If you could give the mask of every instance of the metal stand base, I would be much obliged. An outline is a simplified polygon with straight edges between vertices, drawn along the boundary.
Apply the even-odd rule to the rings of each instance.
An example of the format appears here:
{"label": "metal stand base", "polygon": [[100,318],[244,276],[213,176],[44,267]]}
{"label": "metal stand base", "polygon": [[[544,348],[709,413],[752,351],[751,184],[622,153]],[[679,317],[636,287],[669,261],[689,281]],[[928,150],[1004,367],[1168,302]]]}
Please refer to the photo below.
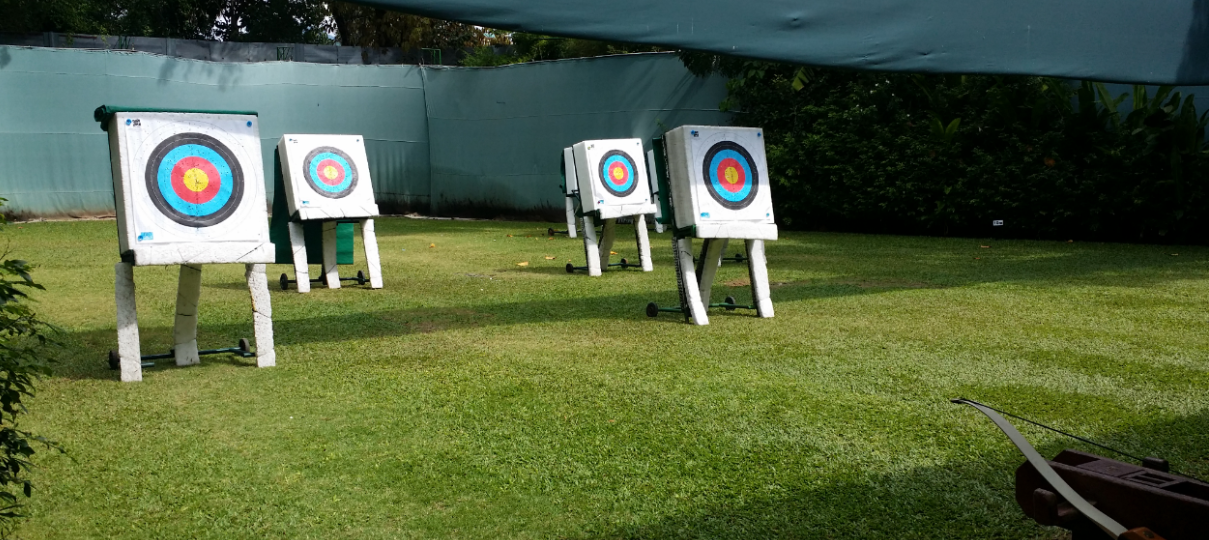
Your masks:
{"label": "metal stand base", "polygon": [[[236,347],[204,350],[197,351],[199,356],[219,354],[234,354],[238,356],[246,358],[256,356],[255,352],[251,349],[249,340],[245,338],[241,338]],[[171,349],[166,353],[160,354],[144,355],[140,356],[141,368],[147,368],[156,366],[154,360],[170,359],[175,357],[175,349]],[[108,364],[110,369],[115,371],[120,369],[120,356],[117,351],[111,350],[108,355]]]}
{"label": "metal stand base", "polygon": [[[609,263],[607,267],[619,267],[623,269],[630,268],[641,268],[641,264],[635,264],[629,263],[627,259],[623,258],[619,263]],[[573,273],[578,270],[581,271],[589,271],[589,266],[576,266],[568,262],[565,268],[567,273]]]}
{"label": "metal stand base", "polygon": [[[363,272],[359,270],[355,277],[339,277],[339,281],[351,281],[355,282],[359,285],[363,285],[369,281],[365,276]],[[290,284],[299,282],[294,279],[289,279],[287,273],[282,273],[279,278],[279,282],[281,290],[288,290],[289,283]],[[326,277],[308,279],[310,283],[326,283]]]}

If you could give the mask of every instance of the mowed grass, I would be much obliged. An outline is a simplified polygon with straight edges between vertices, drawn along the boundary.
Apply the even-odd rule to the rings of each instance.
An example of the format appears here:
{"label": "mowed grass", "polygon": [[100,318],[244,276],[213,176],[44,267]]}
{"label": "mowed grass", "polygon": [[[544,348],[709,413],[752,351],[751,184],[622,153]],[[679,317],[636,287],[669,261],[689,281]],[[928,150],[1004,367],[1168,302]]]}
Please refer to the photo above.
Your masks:
{"label": "mowed grass", "polygon": [[[110,221],[17,224],[3,230],[11,255],[33,261],[47,292],[36,294],[38,312],[63,329],[57,376],[42,383],[23,427],[61,442],[68,454],[41,453],[21,538],[1061,538],[1062,530],[1037,526],[1013,502],[1013,473],[1023,458],[986,418],[948,399],[965,396],[1143,455],[1166,457],[1178,471],[1209,477],[1209,252],[1206,248],[790,233],[767,246],[776,318],[714,309],[709,327],[692,327],[670,313],[651,320],[642,313],[647,302],[676,303],[669,235],[652,235],[656,271],[616,270],[596,279],[563,272],[568,259],[582,265],[582,241],[545,235],[546,223],[434,221],[384,218],[377,223],[386,288],[317,289],[307,295],[277,290],[275,278],[288,267],[270,265],[278,366],[259,370],[252,359],[210,355],[200,366],[149,368],[142,383],[124,384],[104,365],[107,351],[116,346],[113,265],[117,259],[116,225]],[[249,300],[240,265],[205,267],[200,327],[202,347],[226,347],[251,334]],[[143,352],[162,352],[170,346],[177,268],[136,268]],[[750,300],[745,264],[722,267],[714,295]],[[1079,444],[1048,432],[1021,426],[1045,456]],[[630,228],[622,227],[616,252],[637,260]]]}

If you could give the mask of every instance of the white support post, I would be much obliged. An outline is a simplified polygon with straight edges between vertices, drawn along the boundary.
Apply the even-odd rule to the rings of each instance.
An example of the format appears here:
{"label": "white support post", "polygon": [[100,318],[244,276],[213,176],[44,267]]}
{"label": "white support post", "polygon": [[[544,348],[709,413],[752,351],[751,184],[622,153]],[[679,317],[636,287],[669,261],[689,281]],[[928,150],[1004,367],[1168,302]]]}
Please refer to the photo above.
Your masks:
{"label": "white support post", "polygon": [[136,382],[142,380],[141,356],[135,297],[135,286],[133,276],[133,265],[122,262],[115,265],[115,295],[117,318],[118,346],[118,352],[120,360],[120,374],[122,382]]}
{"label": "white support post", "polygon": [[371,288],[375,289],[379,289],[383,288],[383,283],[379,251],[376,236],[374,219],[370,218],[360,220],[363,242]]}
{"label": "white support post", "polygon": [[583,230],[585,255],[589,276],[601,276],[601,266],[594,221],[589,214],[584,214],[583,219]]}
{"label": "white support post", "polygon": [[704,239],[700,258],[697,263],[696,274],[699,284],[699,291],[702,303],[708,308],[711,298],[712,285],[726,244],[725,240],[719,239]]}
{"label": "white support post", "polygon": [[250,292],[253,317],[257,363],[257,367],[270,367],[275,365],[275,355],[271,304],[268,281],[264,264],[246,264],[245,269],[245,275]]}
{"label": "white support post", "polygon": [[305,240],[304,227],[302,223],[290,221],[288,225],[297,289],[299,293],[308,293],[310,290],[310,283],[309,270]]}
{"label": "white support post", "polygon": [[722,263],[722,259],[725,258],[726,250],[728,246],[729,239],[721,239],[717,240],[721,243],[720,251],[720,255],[718,259],[717,267],[721,267]]}
{"label": "white support post", "polygon": [[653,265],[650,250],[649,236],[644,215],[637,215],[635,218],[635,232],[639,253],[639,258],[642,270],[645,272],[649,272],[653,270]]}
{"label": "white support post", "polygon": [[599,257],[601,270],[607,270],[610,261],[610,257],[615,238],[616,219],[605,219],[602,227],[602,231],[599,246]]}
{"label": "white support post", "polygon": [[180,265],[178,291],[174,324],[174,357],[177,366],[195,365],[200,363],[200,359],[197,339],[198,317],[198,311],[201,289],[201,279],[202,269],[200,265]]}
{"label": "white support post", "polygon": [[323,269],[327,286],[331,289],[338,289],[341,287],[338,270],[337,245],[337,229],[338,223],[333,220],[323,222]]}
{"label": "white support post", "polygon": [[573,151],[573,148],[569,147],[563,150],[563,162],[565,193],[565,204],[566,210],[567,232],[569,238],[577,238],[576,228],[575,209],[574,197],[578,192],[578,180]]}
{"label": "white support post", "polygon": [[758,316],[762,318],[772,318],[774,314],[773,304],[770,295],[770,284],[767,271],[764,240],[746,240],[746,247],[748,254],[748,263],[753,302],[756,306]]}
{"label": "white support post", "polygon": [[681,238],[676,240],[676,257],[680,270],[679,274],[682,281],[681,286],[684,292],[690,315],[695,325],[708,325],[709,321],[706,308],[702,304],[693,263],[692,238]]}
{"label": "white support post", "polygon": [[565,198],[567,229],[568,238],[576,238],[577,235],[575,219],[574,202],[572,196],[568,195]]}
{"label": "white support post", "polygon": [[659,197],[659,191],[657,175],[657,168],[655,162],[655,150],[647,150],[646,156],[648,176],[648,180],[652,197],[652,201],[656,207],[656,211],[653,215],[655,232],[660,234],[664,232],[664,227],[659,220],[663,215],[663,209]]}

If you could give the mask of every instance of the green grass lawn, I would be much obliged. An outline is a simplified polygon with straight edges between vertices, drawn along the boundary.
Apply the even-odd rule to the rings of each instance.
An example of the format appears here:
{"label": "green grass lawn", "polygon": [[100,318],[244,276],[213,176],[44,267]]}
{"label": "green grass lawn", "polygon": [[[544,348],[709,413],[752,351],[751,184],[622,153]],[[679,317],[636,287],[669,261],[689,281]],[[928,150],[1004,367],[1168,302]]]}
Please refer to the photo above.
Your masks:
{"label": "green grass lawn", "polygon": [[[1175,470],[1209,477],[1209,248],[789,233],[767,247],[776,319],[714,309],[709,327],[692,327],[670,313],[651,320],[642,313],[647,302],[677,302],[669,235],[652,235],[656,271],[617,270],[596,279],[563,272],[568,259],[582,265],[582,241],[545,236],[546,223],[429,221],[390,218],[377,222],[386,287],[281,292],[274,281],[286,266],[270,266],[278,366],[257,370],[254,360],[211,355],[199,366],[149,368],[142,383],[121,384],[104,359],[116,344],[113,265],[119,258],[113,221],[17,224],[3,229],[11,257],[37,262],[37,310],[64,331],[56,377],[44,382],[23,426],[62,443],[66,456],[41,452],[21,538],[1003,538],[1060,538],[1063,532],[1029,522],[1013,501],[1013,473],[1023,458],[986,418],[947,399],[966,396],[1132,452],[1168,458]],[[226,347],[252,332],[242,265],[204,269],[200,332],[202,347]],[[177,268],[149,267],[135,269],[143,352],[161,352],[170,346]],[[714,294],[750,300],[745,264],[721,268]],[[1043,454],[1084,447],[1045,431],[1021,426]],[[630,228],[622,228],[616,252],[636,261]]]}

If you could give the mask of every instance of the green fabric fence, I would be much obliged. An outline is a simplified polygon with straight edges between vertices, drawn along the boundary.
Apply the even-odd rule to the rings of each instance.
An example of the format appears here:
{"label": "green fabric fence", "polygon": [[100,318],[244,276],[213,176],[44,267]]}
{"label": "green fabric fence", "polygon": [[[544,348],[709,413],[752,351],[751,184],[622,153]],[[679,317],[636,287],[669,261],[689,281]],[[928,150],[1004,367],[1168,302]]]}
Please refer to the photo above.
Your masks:
{"label": "green fabric fence", "polygon": [[[227,64],[122,52],[0,46],[0,196],[7,198],[6,215],[24,217],[112,215],[114,204],[106,135],[92,119],[92,111],[101,104],[169,108],[253,110],[259,113],[265,170],[271,177],[272,153],[282,133],[358,133],[365,137],[376,194],[383,211],[447,212],[488,208],[516,213],[561,207],[558,151],[569,144],[589,138],[648,137],[660,129],[687,123],[725,123],[730,120],[716,108],[726,94],[722,79],[694,79],[673,55],[635,55],[490,68],[425,68],[395,65],[357,66],[282,62]],[[271,196],[271,178],[265,178]]]}

